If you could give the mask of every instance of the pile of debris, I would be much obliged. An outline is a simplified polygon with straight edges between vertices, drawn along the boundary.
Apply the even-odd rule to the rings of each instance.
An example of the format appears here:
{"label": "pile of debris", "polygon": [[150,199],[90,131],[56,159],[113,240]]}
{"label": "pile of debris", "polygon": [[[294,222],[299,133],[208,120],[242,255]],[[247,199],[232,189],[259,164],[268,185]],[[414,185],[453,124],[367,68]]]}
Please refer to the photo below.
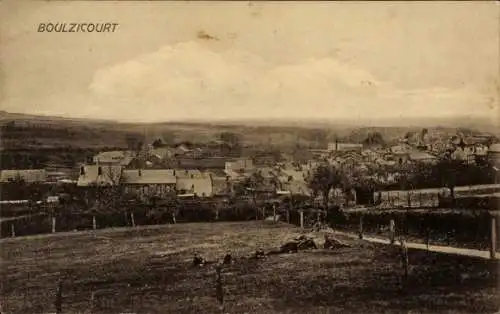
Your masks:
{"label": "pile of debris", "polygon": [[330,234],[325,234],[324,237],[324,241],[323,248],[326,249],[335,249],[342,248],[351,247],[351,245],[339,240],[332,235]]}
{"label": "pile of debris", "polygon": [[[307,235],[303,234],[295,237],[281,245],[279,249],[271,250],[267,252],[260,250],[255,251],[249,258],[252,259],[261,259],[271,255],[283,254],[298,253],[299,250],[328,249],[336,249],[350,247],[352,246],[339,240],[329,233],[322,234],[324,236],[312,233]],[[193,259],[193,266],[202,266],[207,264],[211,264],[216,262],[208,262],[196,253]],[[234,260],[230,254],[226,254],[220,263],[224,265],[232,264]]]}
{"label": "pile of debris", "polygon": [[320,249],[318,248],[329,249],[333,249],[347,247],[351,246],[337,239],[331,234],[325,233],[322,238],[320,234],[316,234],[312,233],[307,235],[300,235],[283,245],[282,248],[296,245],[297,250]]}
{"label": "pile of debris", "polygon": [[300,235],[288,241],[284,244],[277,250],[270,251],[267,255],[273,254],[296,253],[300,250],[322,249],[335,249],[339,248],[350,247],[350,245],[343,242],[337,239],[331,234],[324,234],[323,237],[313,234],[307,235]]}
{"label": "pile of debris", "polygon": [[[192,262],[193,266],[203,266],[211,264],[215,264],[218,262],[214,261],[208,261],[196,252],[193,257]],[[232,255],[228,253],[224,257],[220,262],[220,264],[224,265],[228,265],[232,264],[234,260],[233,261]]]}

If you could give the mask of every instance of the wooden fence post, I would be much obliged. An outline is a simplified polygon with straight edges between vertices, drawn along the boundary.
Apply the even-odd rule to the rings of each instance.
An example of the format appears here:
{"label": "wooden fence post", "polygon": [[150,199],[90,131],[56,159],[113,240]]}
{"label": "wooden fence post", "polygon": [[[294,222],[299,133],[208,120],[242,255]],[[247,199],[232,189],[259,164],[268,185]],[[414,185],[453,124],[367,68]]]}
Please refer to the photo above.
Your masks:
{"label": "wooden fence post", "polygon": [[222,313],[224,312],[224,293],[221,275],[221,267],[222,266],[218,265],[216,267],[216,294],[217,300],[219,304],[219,307]]}
{"label": "wooden fence post", "polygon": [[96,230],[97,227],[96,220],[95,214],[92,218],[93,228],[93,230]]}
{"label": "wooden fence post", "polygon": [[427,214],[424,219],[425,219],[425,229],[426,245],[427,251],[429,251],[430,239],[430,232],[431,232],[429,224],[430,220],[429,214]]}
{"label": "wooden fence post", "polygon": [[359,224],[359,239],[363,239],[363,215],[360,215]]}
{"label": "wooden fence post", "polygon": [[15,227],[13,223],[11,223],[11,236],[14,237],[15,237]]}
{"label": "wooden fence post", "polygon": [[401,246],[400,249],[401,261],[403,269],[402,281],[401,284],[403,288],[403,290],[406,286],[406,284],[408,279],[409,269],[408,251],[407,249],[406,240],[402,238],[400,238],[400,242]]}
{"label": "wooden fence post", "polygon": [[27,280],[24,283],[23,303],[23,304],[26,308],[27,304],[28,296],[28,291],[29,291],[27,286],[30,281],[30,277],[28,272],[27,276]]}
{"label": "wooden fence post", "polygon": [[56,314],[61,314],[62,312],[62,280],[59,280],[56,296],[55,303]]}
{"label": "wooden fence post", "polygon": [[133,227],[135,227],[135,223],[134,214],[135,213],[131,212],[130,215],[132,226]]}
{"label": "wooden fence post", "polygon": [[395,222],[393,218],[392,220],[391,218],[389,227],[390,235],[390,243],[393,244],[395,243]]}
{"label": "wooden fence post", "polygon": [[273,202],[273,222],[275,223],[277,222],[276,211],[276,206]]}
{"label": "wooden fence post", "polygon": [[300,226],[303,230],[304,228],[304,211],[301,209],[299,213],[300,213]]}
{"label": "wooden fence post", "polygon": [[56,231],[56,218],[54,215],[52,218],[52,233],[55,233]]}
{"label": "wooden fence post", "polygon": [[497,230],[496,218],[497,217],[493,216],[491,218],[491,234],[490,241],[491,239],[490,248],[490,257],[491,259],[495,259],[496,257],[496,240],[497,242],[496,235],[496,228]]}
{"label": "wooden fence post", "polygon": [[93,290],[91,293],[90,303],[90,307],[89,305],[91,313],[93,313],[95,301],[95,293]]}

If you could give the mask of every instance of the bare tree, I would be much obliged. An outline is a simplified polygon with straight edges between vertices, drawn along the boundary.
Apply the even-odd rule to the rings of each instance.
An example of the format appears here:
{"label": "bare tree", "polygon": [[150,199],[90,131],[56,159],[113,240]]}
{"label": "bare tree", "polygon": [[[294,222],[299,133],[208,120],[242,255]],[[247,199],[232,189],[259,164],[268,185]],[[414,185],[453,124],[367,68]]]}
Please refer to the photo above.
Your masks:
{"label": "bare tree", "polygon": [[218,138],[228,146],[230,151],[233,152],[239,153],[241,150],[241,141],[242,143],[241,135],[236,133],[230,132],[222,132]]}
{"label": "bare tree", "polygon": [[343,175],[341,171],[335,167],[327,164],[324,164],[317,167],[308,181],[309,188],[311,189],[313,195],[317,195],[319,194],[322,196],[323,206],[325,210],[328,210],[329,198],[330,192],[335,188],[341,187],[343,183]]}
{"label": "bare tree", "polygon": [[125,188],[126,176],[124,175],[122,167],[109,165],[107,166],[102,166],[100,171],[101,171],[102,180],[99,180],[91,184],[89,188],[89,192],[87,195],[87,205],[92,212],[107,212],[115,210],[118,204],[122,202],[126,197],[127,194]]}
{"label": "bare tree", "polygon": [[250,177],[246,178],[241,182],[235,186],[235,195],[249,195],[256,210],[256,213],[258,213],[258,206],[259,206],[257,198],[258,193],[264,186],[264,178],[260,172],[254,172]]}
{"label": "bare tree", "polygon": [[370,132],[367,136],[363,141],[363,144],[368,146],[375,145],[385,145],[385,142],[381,133],[379,132]]}
{"label": "bare tree", "polygon": [[455,201],[455,186],[457,185],[457,181],[459,173],[464,165],[462,161],[450,159],[451,158],[442,158],[436,165],[436,175],[440,178],[442,186],[447,187],[450,191],[450,195],[453,205]]}
{"label": "bare tree", "polygon": [[134,151],[140,150],[144,144],[145,140],[143,135],[134,133],[130,133],[125,136],[125,139],[127,146],[128,149]]}

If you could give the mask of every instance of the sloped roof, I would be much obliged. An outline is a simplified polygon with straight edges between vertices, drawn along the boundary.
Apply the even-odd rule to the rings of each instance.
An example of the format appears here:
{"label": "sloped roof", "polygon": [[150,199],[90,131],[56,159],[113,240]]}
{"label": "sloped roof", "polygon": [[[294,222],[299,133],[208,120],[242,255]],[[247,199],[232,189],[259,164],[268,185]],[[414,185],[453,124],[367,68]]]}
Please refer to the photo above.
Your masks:
{"label": "sloped roof", "polygon": [[402,144],[395,145],[389,148],[392,153],[400,154],[398,153],[407,153],[410,151],[411,147],[409,144],[401,143]]}
{"label": "sloped roof", "polygon": [[130,164],[135,158],[136,157],[131,156],[127,156],[121,160],[119,164],[123,166],[126,166]]}
{"label": "sloped roof", "polygon": [[99,162],[104,163],[115,163],[120,162],[124,159],[127,158],[131,160],[135,155],[135,153],[131,151],[103,151],[105,152],[101,152],[94,156],[94,160],[95,159],[99,160]]}
{"label": "sloped roof", "polygon": [[39,182],[44,182],[47,178],[47,173],[45,169],[26,169],[24,170],[1,170],[0,175],[0,182],[5,182],[14,181],[18,179],[22,179],[24,181],[28,183]]}
{"label": "sloped roof", "polygon": [[130,184],[176,184],[176,178],[173,173],[174,171],[171,169],[143,169],[139,170],[125,170],[124,175],[125,183]]}
{"label": "sloped roof", "polygon": [[493,144],[489,146],[488,151],[489,152],[500,153],[500,143],[498,144]]}
{"label": "sloped roof", "polygon": [[276,176],[277,175],[277,171],[271,167],[258,167],[260,168],[256,168],[252,171],[255,173],[259,173],[265,178],[271,178]]}
{"label": "sloped roof", "polygon": [[178,178],[182,178],[201,177],[206,177],[209,175],[205,173],[204,173],[197,169],[174,169],[175,171],[175,176]]}
{"label": "sloped roof", "polygon": [[433,159],[437,159],[437,157],[428,153],[427,152],[414,150],[414,151],[409,152],[409,157],[413,160],[418,160]]}
{"label": "sloped roof", "polygon": [[176,184],[176,188],[178,191],[183,190],[196,194],[199,196],[204,196],[208,197],[213,195],[213,187],[212,180],[210,176],[203,176],[201,177],[196,177],[192,178],[188,177],[177,177]]}
{"label": "sloped roof", "polygon": [[150,152],[152,155],[156,155],[160,158],[162,159],[170,156],[174,154],[175,149],[173,149],[169,147],[157,147],[159,148],[154,148],[150,150]]}
{"label": "sloped roof", "polygon": [[214,195],[224,195],[229,194],[230,190],[230,187],[228,183],[225,179],[223,180],[216,180],[212,179],[212,191]]}
{"label": "sloped roof", "polygon": [[286,176],[291,176],[293,180],[298,181],[305,181],[305,177],[307,176],[307,171],[299,171],[291,169],[286,169],[283,171]]}
{"label": "sloped roof", "polygon": [[214,169],[216,170],[211,170],[206,172],[207,174],[211,176],[213,180],[223,180],[225,181],[228,175],[226,174],[225,170],[219,169]]}
{"label": "sloped roof", "polygon": [[[79,176],[77,184],[79,186],[88,186],[93,184],[106,185],[114,185],[118,184],[121,177],[123,167],[119,165],[107,165],[103,166],[95,165],[87,165],[83,166],[84,173]],[[99,168],[101,168],[101,174],[99,174]]]}
{"label": "sloped roof", "polygon": [[362,162],[364,158],[363,157],[359,152],[346,152],[340,155],[339,156],[340,160],[343,162],[347,161]]}
{"label": "sloped roof", "polygon": [[385,165],[389,166],[397,164],[395,163],[397,162],[393,160],[389,160],[382,158],[377,158],[373,161],[376,161],[374,162],[380,165]]}
{"label": "sloped roof", "polygon": [[479,144],[483,144],[487,142],[488,141],[488,137],[478,136],[468,136],[464,138],[464,142],[469,145]]}
{"label": "sloped roof", "polygon": [[230,170],[224,170],[225,175],[230,177],[230,178],[234,180],[235,179],[237,179],[244,176],[244,174],[240,173]]}
{"label": "sloped roof", "polygon": [[339,143],[341,142],[337,143],[338,148],[341,149],[359,148],[363,147],[363,144],[359,143]]}
{"label": "sloped roof", "polygon": [[296,181],[292,181],[282,187],[284,188],[282,189],[290,192],[294,195],[303,195],[310,196],[311,193],[307,183],[306,182]]}
{"label": "sloped roof", "polygon": [[185,145],[183,144],[179,145],[175,148],[179,151],[179,150],[184,152],[188,152],[192,150],[190,149]]}

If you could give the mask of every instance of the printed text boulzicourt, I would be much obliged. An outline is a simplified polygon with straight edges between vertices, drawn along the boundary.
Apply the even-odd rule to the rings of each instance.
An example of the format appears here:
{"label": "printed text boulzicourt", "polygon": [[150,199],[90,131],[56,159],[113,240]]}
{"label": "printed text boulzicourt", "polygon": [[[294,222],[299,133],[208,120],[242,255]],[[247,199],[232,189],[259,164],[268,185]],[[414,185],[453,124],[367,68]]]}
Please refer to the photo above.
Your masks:
{"label": "printed text boulzicourt", "polygon": [[72,32],[114,32],[118,29],[119,23],[69,23],[63,22],[65,23],[39,23],[38,28],[38,32],[57,32],[61,33]]}

